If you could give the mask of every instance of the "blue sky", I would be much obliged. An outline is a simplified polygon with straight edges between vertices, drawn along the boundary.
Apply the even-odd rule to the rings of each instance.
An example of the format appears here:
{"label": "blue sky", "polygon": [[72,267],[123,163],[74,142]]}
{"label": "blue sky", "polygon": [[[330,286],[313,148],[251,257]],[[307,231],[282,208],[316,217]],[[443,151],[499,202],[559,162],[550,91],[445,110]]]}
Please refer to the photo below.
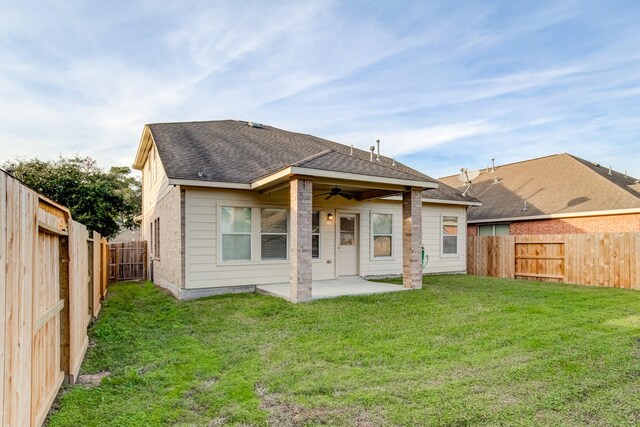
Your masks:
{"label": "blue sky", "polygon": [[39,2],[0,0],[0,162],[18,157],[47,159],[78,153],[96,158],[101,166],[131,165],[144,123],[232,118],[255,121],[366,148],[380,137],[383,152],[436,177],[456,173],[460,167],[483,168],[494,158],[501,164],[565,151],[640,177],[640,1],[513,2],[448,1],[391,2],[328,1],[221,2],[93,2],[89,1]]}

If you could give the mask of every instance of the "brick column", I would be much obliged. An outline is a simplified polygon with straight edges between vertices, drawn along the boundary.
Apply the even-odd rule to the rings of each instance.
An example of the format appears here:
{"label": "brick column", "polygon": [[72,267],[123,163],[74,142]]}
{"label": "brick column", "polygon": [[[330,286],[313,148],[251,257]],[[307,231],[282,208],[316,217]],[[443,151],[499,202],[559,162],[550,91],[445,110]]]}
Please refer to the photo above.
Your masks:
{"label": "brick column", "polygon": [[422,191],[419,189],[412,189],[403,193],[402,209],[403,225],[403,286],[406,288],[422,288],[422,267],[421,262],[422,240]]}
{"label": "brick column", "polygon": [[311,299],[312,281],[312,254],[311,250],[312,242],[312,181],[308,179],[293,178],[290,183],[290,208],[291,219],[290,224],[291,228],[290,233],[291,238],[290,245],[290,297],[293,302],[305,301]]}

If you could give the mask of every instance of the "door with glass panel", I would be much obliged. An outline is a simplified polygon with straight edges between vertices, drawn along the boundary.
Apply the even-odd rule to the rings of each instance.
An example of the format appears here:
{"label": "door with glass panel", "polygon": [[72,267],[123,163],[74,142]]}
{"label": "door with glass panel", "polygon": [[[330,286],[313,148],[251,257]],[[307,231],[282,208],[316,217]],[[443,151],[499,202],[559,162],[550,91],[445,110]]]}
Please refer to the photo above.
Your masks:
{"label": "door with glass panel", "polygon": [[358,266],[358,236],[357,215],[353,214],[339,214],[337,219],[338,225],[336,271],[337,276],[345,276],[356,275],[359,273]]}

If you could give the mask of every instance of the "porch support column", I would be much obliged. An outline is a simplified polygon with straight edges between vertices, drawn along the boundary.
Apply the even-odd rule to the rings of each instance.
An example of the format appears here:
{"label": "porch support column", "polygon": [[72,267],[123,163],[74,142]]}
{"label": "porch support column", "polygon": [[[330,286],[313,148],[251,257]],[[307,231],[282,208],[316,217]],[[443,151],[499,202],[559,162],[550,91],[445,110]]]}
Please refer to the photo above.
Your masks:
{"label": "porch support column", "polygon": [[290,213],[291,219],[290,224],[291,228],[290,255],[290,297],[293,302],[307,301],[311,298],[312,282],[312,180],[295,177],[290,181]]}
{"label": "porch support column", "polygon": [[421,262],[422,240],[422,189],[411,188],[411,190],[403,192],[402,208],[403,226],[403,286],[406,288],[412,288],[417,289],[422,288],[422,267]]}

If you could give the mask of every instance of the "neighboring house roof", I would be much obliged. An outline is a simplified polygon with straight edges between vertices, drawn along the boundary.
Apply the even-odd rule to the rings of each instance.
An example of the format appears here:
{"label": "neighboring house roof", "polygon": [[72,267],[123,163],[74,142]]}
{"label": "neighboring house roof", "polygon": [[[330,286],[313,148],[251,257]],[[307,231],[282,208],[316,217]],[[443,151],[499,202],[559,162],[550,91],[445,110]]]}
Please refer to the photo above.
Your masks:
{"label": "neighboring house roof", "polygon": [[[578,216],[587,212],[598,213],[617,211],[640,210],[640,184],[637,179],[625,175],[607,168],[569,154],[565,153],[499,166],[493,172],[489,169],[483,169],[479,177],[474,179],[468,194],[482,201],[482,206],[469,208],[468,215],[468,222],[483,222],[534,218],[568,216]],[[454,186],[461,190],[466,187],[458,180],[457,174],[439,179],[444,183]]]}
{"label": "neighboring house roof", "polygon": [[[380,156],[380,160],[371,161],[369,152],[310,135],[292,132],[269,126],[253,127],[247,121],[224,120],[214,121],[148,124],[148,128],[168,177],[177,180],[204,181],[245,184],[251,184],[291,167],[394,179],[425,184],[434,187],[438,185],[437,180],[388,157]],[[470,198],[466,198],[452,188],[426,190],[433,199],[467,202],[477,202]],[[141,168],[144,161],[140,149],[134,167]]]}
{"label": "neighboring house roof", "polygon": [[124,229],[119,232],[113,239],[110,239],[110,242],[122,242],[137,241],[141,240],[141,234],[140,229],[133,229],[135,230],[128,229]]}

